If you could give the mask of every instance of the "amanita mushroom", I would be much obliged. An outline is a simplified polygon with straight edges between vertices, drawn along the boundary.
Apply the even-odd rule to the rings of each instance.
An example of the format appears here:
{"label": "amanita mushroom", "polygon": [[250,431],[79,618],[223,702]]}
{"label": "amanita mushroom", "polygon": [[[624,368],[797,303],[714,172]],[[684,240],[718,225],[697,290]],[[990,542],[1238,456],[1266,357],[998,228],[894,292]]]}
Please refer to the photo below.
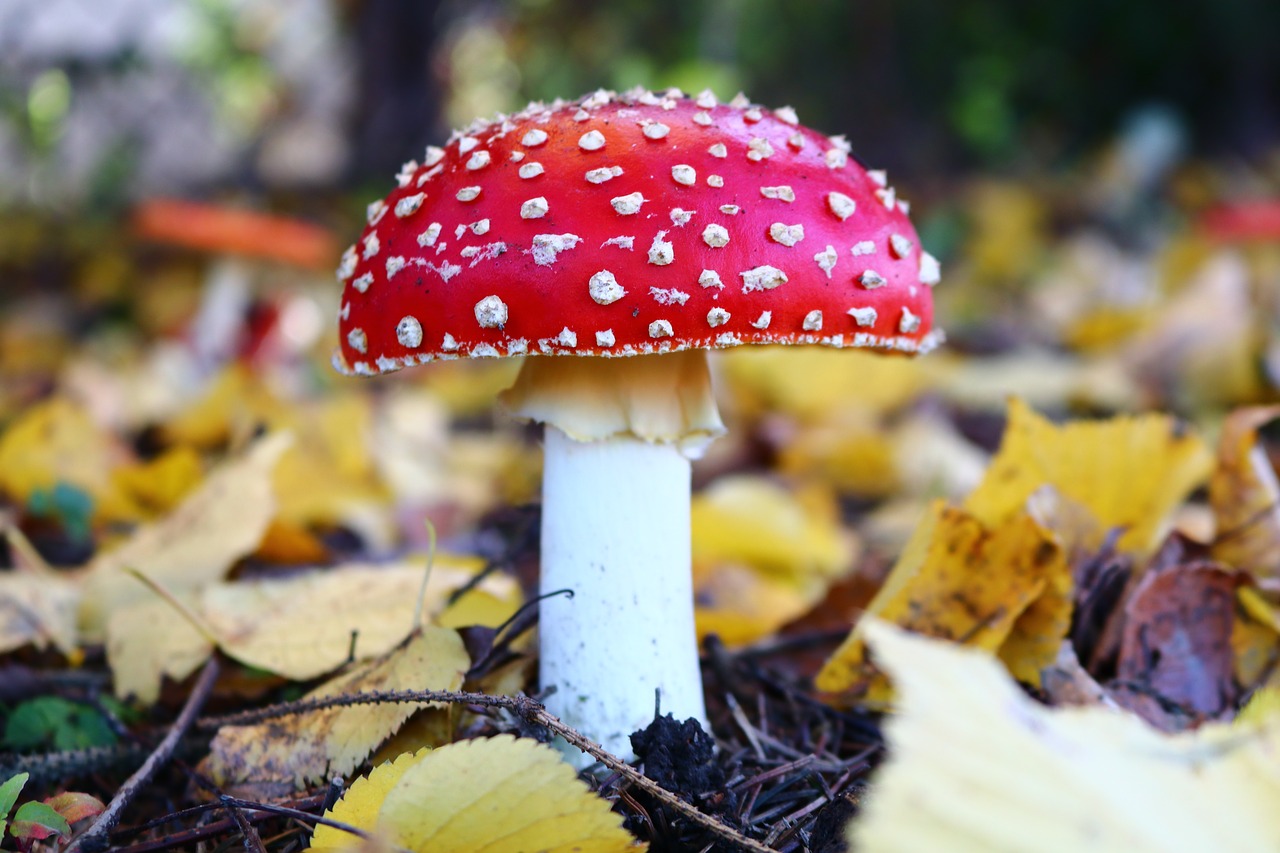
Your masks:
{"label": "amanita mushroom", "polygon": [[629,734],[652,720],[657,689],[663,712],[705,720],[694,625],[690,570],[690,457],[723,429],[710,389],[705,350],[751,344],[812,344],[917,354],[933,347],[931,286],[938,281],[938,263],[925,252],[885,176],[853,162],[846,141],[802,127],[791,109],[765,110],[739,96],[723,105],[708,91],[697,97],[635,90],[622,94],[600,91],[575,102],[535,103],[515,115],[477,122],[403,167],[391,195],[370,205],[364,235],[344,255],[337,275],[344,285],[336,366],[345,373],[378,374],[443,358],[528,356],[504,402],[515,414],[546,423],[541,589],[574,591],[541,602],[540,675],[552,711],[617,754],[630,755]]}

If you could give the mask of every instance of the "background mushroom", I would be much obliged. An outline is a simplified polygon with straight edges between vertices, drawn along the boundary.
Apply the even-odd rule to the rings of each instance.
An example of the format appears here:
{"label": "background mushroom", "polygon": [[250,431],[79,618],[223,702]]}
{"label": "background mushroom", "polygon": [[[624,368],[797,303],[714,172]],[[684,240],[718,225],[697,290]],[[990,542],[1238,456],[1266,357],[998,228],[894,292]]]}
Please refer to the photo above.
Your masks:
{"label": "background mushroom", "polygon": [[443,358],[529,356],[504,402],[515,414],[546,423],[541,591],[574,590],[541,602],[540,675],[552,711],[617,754],[630,755],[628,735],[653,719],[656,689],[664,713],[705,718],[694,631],[689,548],[689,459],[723,429],[711,392],[705,349],[764,343],[865,347],[914,355],[935,345],[930,287],[938,281],[938,263],[921,249],[902,202],[880,172],[865,170],[850,158],[846,140],[801,127],[792,109],[764,110],[740,95],[724,105],[708,91],[696,97],[636,90],[622,94],[600,91],[573,103],[532,104],[520,113],[474,124],[402,167],[391,195],[370,205],[364,235],[344,255],[337,275],[344,285],[336,367],[352,374],[378,374]]}

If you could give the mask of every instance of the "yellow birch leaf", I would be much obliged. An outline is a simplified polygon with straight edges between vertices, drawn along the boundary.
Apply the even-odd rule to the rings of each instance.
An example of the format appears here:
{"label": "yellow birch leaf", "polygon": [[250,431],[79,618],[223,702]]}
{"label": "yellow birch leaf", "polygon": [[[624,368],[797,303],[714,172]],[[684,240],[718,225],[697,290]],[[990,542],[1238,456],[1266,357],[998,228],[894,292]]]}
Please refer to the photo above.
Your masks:
{"label": "yellow birch leaf", "polygon": [[[222,727],[214,739],[205,767],[219,786],[243,791],[257,797],[285,796],[319,780],[349,773],[420,708],[429,707],[429,703],[380,703],[323,709],[254,725]],[[377,691],[414,690],[457,690],[471,662],[456,631],[428,626],[405,643],[382,658],[358,666],[334,678],[305,696],[312,699]]]}
{"label": "yellow birch leaf", "polygon": [[379,814],[377,828],[396,845],[424,853],[516,853],[535,850],[545,853],[617,853],[647,849],[621,828],[621,817],[610,810],[609,803],[592,793],[554,749],[531,740],[503,735],[460,742],[436,749],[409,768],[387,794]]}
{"label": "yellow birch leaf", "polygon": [[135,503],[152,513],[166,512],[172,509],[197,486],[203,475],[203,467],[198,453],[191,447],[179,446],[171,449],[154,459],[125,466],[113,471],[114,484]]}
{"label": "yellow birch leaf", "polygon": [[1070,628],[1074,605],[1072,570],[1064,552],[1060,548],[1058,557],[1046,566],[1044,591],[1016,618],[1008,636],[999,648],[998,655],[1015,678],[1035,688],[1041,688],[1041,671],[1053,664],[1058,656],[1060,647]]}
{"label": "yellow birch leaf", "polygon": [[127,520],[137,516],[136,507],[115,487],[111,477],[113,469],[128,460],[128,453],[109,432],[98,425],[82,407],[64,398],[56,397],[30,407],[21,413],[0,437],[0,489],[23,505],[38,491],[49,491],[61,482],[75,487],[93,497],[95,514],[100,518]]}
{"label": "yellow birch leaf", "polygon": [[234,438],[251,435],[253,431],[265,425],[281,427],[287,411],[286,406],[272,395],[247,365],[236,363],[226,368],[209,382],[203,396],[163,425],[163,435],[168,443],[210,449],[226,444]]}
{"label": "yellow birch leaf", "polygon": [[1224,422],[1218,448],[1218,463],[1209,481],[1209,498],[1217,526],[1217,534],[1210,548],[1214,559],[1250,573],[1260,581],[1280,579],[1280,483],[1264,448],[1258,445],[1256,430],[1280,416],[1280,406],[1246,408],[1232,412]]}
{"label": "yellow birch leaf", "polygon": [[[325,812],[325,817],[373,834],[379,811],[388,793],[409,768],[420,762],[432,750],[424,748],[413,752],[406,752],[373,768],[367,775],[357,778],[333,807]],[[316,827],[308,850],[316,853],[358,849],[364,844],[362,839],[340,829],[322,824]]]}
{"label": "yellow birch leaf", "polygon": [[0,572],[0,655],[30,644],[40,650],[52,646],[65,655],[70,653],[77,645],[76,614],[80,598],[80,585],[71,579],[50,573],[9,572]]}
{"label": "yellow birch leaf", "polygon": [[[965,511],[936,502],[918,528],[878,593],[867,606],[866,614],[925,635],[956,640],[985,651],[995,652],[1007,641],[1016,621],[1044,591],[1050,578],[1064,571],[1065,557],[1059,544],[1026,514],[1012,518],[993,530]],[[888,705],[892,697],[890,685],[868,656],[863,636],[864,618],[818,673],[814,684],[824,692],[845,694],[873,706]]]}
{"label": "yellow birch leaf", "polygon": [[838,525],[834,496],[826,489],[818,486],[796,494],[763,477],[737,476],[723,478],[693,499],[691,511],[693,569],[699,634],[716,633],[727,643],[744,643],[766,635],[806,612],[822,598],[832,582],[850,569],[857,554],[857,541]]}
{"label": "yellow birch leaf", "polygon": [[1270,851],[1280,846],[1280,774],[1274,758],[1280,749],[1280,718],[1273,712],[1247,726],[1208,724],[1189,734],[1169,736],[1152,729],[1135,716],[1099,706],[1050,709],[1027,698],[996,661],[973,650],[908,634],[879,622],[864,629],[877,659],[891,675],[900,697],[899,711],[885,726],[891,759],[878,771],[860,817],[847,826],[851,849],[873,853],[944,850],[954,853],[1013,853],[1032,849],[1044,853],[1198,853],[1205,850]]}
{"label": "yellow birch leaf", "polygon": [[90,642],[101,638],[112,609],[154,595],[142,582],[126,573],[125,569],[138,571],[177,595],[220,579],[238,559],[252,552],[262,538],[275,508],[269,475],[290,441],[288,434],[275,434],[256,441],[242,456],[224,464],[170,514],[153,523],[140,527],[120,546],[97,557],[90,564],[80,615],[81,629]]}
{"label": "yellow birch leaf", "polygon": [[1273,671],[1277,660],[1280,656],[1280,620],[1275,608],[1255,586],[1242,585],[1236,591],[1236,617],[1233,621],[1231,635],[1235,681],[1247,690]]}
{"label": "yellow birch leaf", "polygon": [[740,347],[718,353],[718,373],[723,376],[733,406],[747,413],[782,412],[804,422],[825,421],[841,408],[855,406],[865,413],[889,411],[900,407],[915,397],[929,382],[928,365],[917,359],[883,358],[876,354],[856,351],[835,351],[820,347],[796,347],[791,353],[770,347]]}
{"label": "yellow birch leaf", "polygon": [[213,653],[213,644],[167,601],[153,598],[118,606],[110,612],[106,627],[106,654],[111,669],[115,695],[122,700],[131,697],[145,704],[154,703],[159,696],[164,677],[180,681],[195,672]]}
{"label": "yellow birch leaf", "polygon": [[1008,405],[1008,424],[998,452],[980,486],[967,498],[964,508],[990,527],[1022,511],[1031,494],[1048,483],[1064,496],[1088,507],[1105,529],[1125,528],[1118,547],[1125,551],[1145,553],[1152,549],[1164,532],[1173,509],[1210,473],[1212,458],[1199,438],[1183,431],[1176,419],[1163,415],[1124,416],[1105,421],[1079,421],[1057,426],[1034,412],[1016,397]]}
{"label": "yellow birch leaf", "polygon": [[[280,578],[211,585],[203,593],[200,611],[217,638],[223,651],[244,663],[296,680],[306,680],[336,669],[349,659],[362,660],[387,653],[410,634],[426,567],[426,559],[390,565],[356,564]],[[426,588],[423,611],[428,618],[445,610],[447,595],[473,578],[475,560],[437,554]],[[467,624],[499,625],[518,608],[518,591],[512,579],[494,574],[481,583],[476,592],[504,605],[470,613],[478,620]]]}

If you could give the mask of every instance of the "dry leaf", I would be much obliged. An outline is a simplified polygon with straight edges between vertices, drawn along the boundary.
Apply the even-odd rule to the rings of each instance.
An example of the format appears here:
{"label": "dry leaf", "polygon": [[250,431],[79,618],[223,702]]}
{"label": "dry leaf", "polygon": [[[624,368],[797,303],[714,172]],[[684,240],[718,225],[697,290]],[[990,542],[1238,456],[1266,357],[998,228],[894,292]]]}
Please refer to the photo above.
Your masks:
{"label": "dry leaf", "polygon": [[[363,660],[387,653],[410,634],[427,561],[425,557],[394,564],[353,564],[279,578],[207,585],[200,593],[180,596],[224,653],[244,663],[295,680],[307,680],[337,669],[350,660]],[[166,601],[148,600],[115,609],[107,624],[107,647],[118,696],[132,695],[144,703],[156,700],[163,677],[181,680],[197,668],[213,650],[212,644]],[[441,554],[436,557],[425,592],[423,615],[448,627],[479,625],[495,627],[508,619],[520,605],[521,595],[515,581],[506,576],[494,573],[446,608],[448,596],[471,581],[483,565],[477,558]]]}
{"label": "dry leaf", "polygon": [[[1143,576],[1125,606],[1125,619],[1117,671],[1117,679],[1144,696],[1159,700],[1156,715],[1144,714],[1145,703],[1129,704],[1125,693],[1116,693],[1117,701],[1159,726],[1196,724],[1234,707],[1238,691],[1234,681],[1232,638],[1236,606],[1236,589],[1242,579],[1236,572],[1206,561],[1181,564]],[[1177,718],[1171,718],[1168,708],[1177,709]]]}
{"label": "dry leaf", "polygon": [[95,515],[110,520],[129,520],[137,517],[136,508],[116,487],[111,478],[112,470],[128,460],[127,451],[112,435],[95,423],[84,409],[67,399],[55,397],[24,410],[0,437],[0,488],[19,504],[25,504],[38,492],[48,492],[61,483],[74,486],[93,498]]}
{"label": "dry leaf", "polygon": [[[1056,591],[1061,586],[1060,576],[1069,572],[1062,549],[1051,536],[1027,515],[1017,516],[990,530],[966,511],[935,502],[866,611],[868,616],[882,619],[923,634],[957,640],[973,647],[994,652],[1007,642],[1017,620],[1051,583]],[[868,657],[862,634],[863,620],[826,663],[814,683],[823,692],[850,694],[873,706],[888,704],[892,695],[887,681]],[[1055,658],[1061,634],[1052,638],[1020,637],[1015,640],[1028,653],[1035,652],[1043,658],[1017,661],[1022,670],[1036,675]],[[1057,620],[1036,618],[1036,630],[1043,623],[1057,629]]]}
{"label": "dry leaf", "polygon": [[[106,654],[111,668],[115,695],[123,700],[130,697],[144,704],[151,704],[158,699],[164,678],[180,681],[195,672],[213,653],[213,643],[167,601],[156,598],[116,606],[109,614],[106,629]],[[191,606],[193,596],[188,593],[183,602]]]}
{"label": "dry leaf", "polygon": [[52,646],[64,655],[69,653],[77,646],[76,613],[80,599],[80,585],[73,580],[50,573],[8,571],[0,573],[0,653],[6,653],[27,645],[42,649]]}
{"label": "dry leaf", "polygon": [[[1047,484],[1067,498],[1085,505],[1107,529],[1118,527],[1125,529],[1119,543],[1120,549],[1147,554],[1165,533],[1172,512],[1191,490],[1208,476],[1213,460],[1199,438],[1183,431],[1177,421],[1165,415],[1124,416],[1104,421],[1077,421],[1058,426],[1038,415],[1016,398],[1009,403],[1008,422],[1001,445],[981,485],[967,499],[964,506],[986,525],[993,526],[1024,509],[1031,494]],[[1093,550],[1102,544],[1090,543]]]}
{"label": "dry leaf", "polygon": [[[233,788],[254,797],[286,796],[315,781],[349,773],[420,708],[429,706],[425,703],[379,703],[330,708],[286,717],[258,725],[222,727],[215,738],[204,766],[220,787]],[[377,691],[458,689],[470,662],[457,631],[428,626],[383,658],[360,665],[330,680],[304,697],[310,699]]]}
{"label": "dry leaf", "polygon": [[851,568],[857,551],[856,539],[839,527],[833,494],[817,486],[802,493],[792,493],[764,477],[736,476],[723,478],[693,498],[691,510],[692,556],[699,635],[715,632],[727,643],[743,643],[765,636],[808,610],[821,599],[832,582]]}
{"label": "dry leaf", "polygon": [[1218,463],[1209,481],[1209,496],[1217,526],[1217,534],[1212,543],[1211,552],[1214,559],[1249,572],[1263,584],[1280,582],[1280,483],[1264,448],[1258,444],[1257,430],[1280,416],[1280,406],[1242,408],[1230,414],[1224,422],[1218,448]]}
{"label": "dry leaf", "polygon": [[[377,765],[369,773],[354,780],[337,803],[325,813],[325,817],[371,833],[375,830],[379,811],[388,793],[399,781],[407,770],[418,763],[432,751],[428,747],[412,752],[405,752],[394,759]],[[355,849],[361,847],[361,839],[335,827],[321,824],[316,827],[308,850],[317,852]]]}
{"label": "dry leaf", "polygon": [[852,849],[874,853],[944,850],[956,853],[996,853],[1034,850],[1046,853],[1199,853],[1206,850],[1272,851],[1280,844],[1280,812],[1273,807],[1280,795],[1280,718],[1272,714],[1256,725],[1244,728],[1208,724],[1190,735],[1164,736],[1131,715],[1097,707],[1051,710],[1029,699],[991,657],[970,649],[907,634],[879,622],[864,629],[877,658],[891,674],[900,697],[900,712],[886,724],[891,759],[876,774],[861,817],[848,825]]}
{"label": "dry leaf", "polygon": [[[210,586],[203,594],[200,611],[217,638],[223,651],[244,663],[296,680],[306,680],[336,669],[349,659],[362,660],[388,652],[410,634],[426,567],[425,559],[392,565],[355,564],[290,577]],[[519,607],[519,592],[513,580],[495,573],[454,605],[475,621],[466,622],[497,627]],[[429,618],[445,611],[447,596],[471,580],[479,568],[477,559],[437,555],[425,591],[423,613]]]}
{"label": "dry leaf", "polygon": [[145,585],[124,570],[138,571],[177,595],[220,579],[238,559],[253,551],[261,539],[272,516],[274,505],[270,478],[272,470],[291,440],[287,434],[274,434],[256,441],[242,456],[224,464],[170,514],[156,522],[139,528],[120,546],[99,556],[90,564],[80,616],[81,630],[90,641],[100,639],[113,609],[154,595]]}
{"label": "dry leaf", "polygon": [[[555,750],[536,741],[503,735],[459,742],[431,751],[413,762],[389,788],[378,811],[376,831],[394,845],[425,853],[516,853],[535,850],[545,853],[620,853],[647,849],[622,829],[620,816],[612,812],[608,802],[593,794]],[[373,796],[378,786],[364,789]]]}
{"label": "dry leaf", "polygon": [[795,347],[789,351],[774,347],[742,347],[721,352],[717,361],[718,372],[725,380],[726,404],[746,414],[785,413],[803,422],[828,421],[843,408],[856,408],[862,412],[862,417],[899,408],[914,398],[927,385],[930,367],[922,361],[881,357],[877,354],[854,351],[834,351],[819,347]]}

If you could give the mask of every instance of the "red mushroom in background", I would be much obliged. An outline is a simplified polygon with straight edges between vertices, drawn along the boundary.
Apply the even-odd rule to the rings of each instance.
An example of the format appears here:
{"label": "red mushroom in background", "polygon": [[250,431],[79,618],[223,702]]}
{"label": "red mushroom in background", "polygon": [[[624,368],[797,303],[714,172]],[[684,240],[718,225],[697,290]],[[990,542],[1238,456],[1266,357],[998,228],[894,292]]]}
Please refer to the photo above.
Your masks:
{"label": "red mushroom in background", "polygon": [[739,96],[723,105],[708,91],[694,98],[636,90],[621,94],[601,91],[575,102],[535,103],[515,115],[475,123],[400,171],[397,190],[369,207],[367,228],[337,270],[344,286],[336,367],[347,373],[378,374],[443,358],[529,356],[503,402],[518,415],[546,423],[541,591],[572,589],[575,595],[547,597],[540,606],[540,676],[552,711],[617,754],[630,755],[628,735],[651,721],[657,689],[663,711],[705,720],[690,592],[689,458],[723,429],[711,392],[705,350],[749,344],[813,344],[917,354],[935,346],[931,287],[940,277],[883,173],[865,170],[849,158],[847,142],[800,126],[792,109],[765,110]]}
{"label": "red mushroom in background", "polygon": [[250,263],[267,262],[310,272],[327,268],[337,250],[331,231],[311,223],[232,206],[164,198],[142,200],[133,213],[132,230],[141,240],[210,254],[214,257],[202,301],[189,333],[192,348],[203,369],[214,368],[233,355],[249,361],[269,361],[281,314],[289,307],[284,299],[254,298]]}

